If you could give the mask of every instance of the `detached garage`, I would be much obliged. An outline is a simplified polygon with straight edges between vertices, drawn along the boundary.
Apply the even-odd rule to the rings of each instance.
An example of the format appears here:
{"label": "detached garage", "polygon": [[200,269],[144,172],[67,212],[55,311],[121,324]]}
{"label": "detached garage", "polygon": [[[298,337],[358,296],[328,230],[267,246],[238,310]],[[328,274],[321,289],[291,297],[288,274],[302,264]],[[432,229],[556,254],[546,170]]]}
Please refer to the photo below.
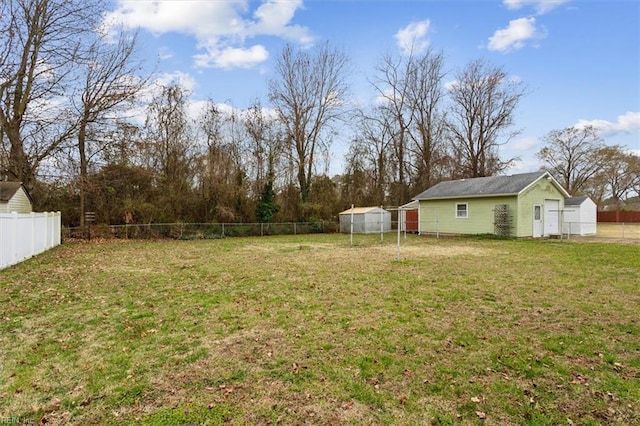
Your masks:
{"label": "detached garage", "polygon": [[563,233],[570,235],[595,235],[597,232],[597,206],[589,197],[584,196],[565,198],[565,204],[563,226]]}
{"label": "detached garage", "polygon": [[353,233],[378,233],[391,231],[391,213],[379,207],[358,207],[343,211],[339,214],[340,224],[340,231],[344,233],[351,233],[351,226],[353,221]]}
{"label": "detached garage", "polygon": [[501,176],[482,177],[440,182],[413,198],[419,202],[419,234],[493,234],[501,236],[524,237],[545,237],[560,234],[564,201],[569,195],[547,171]]}

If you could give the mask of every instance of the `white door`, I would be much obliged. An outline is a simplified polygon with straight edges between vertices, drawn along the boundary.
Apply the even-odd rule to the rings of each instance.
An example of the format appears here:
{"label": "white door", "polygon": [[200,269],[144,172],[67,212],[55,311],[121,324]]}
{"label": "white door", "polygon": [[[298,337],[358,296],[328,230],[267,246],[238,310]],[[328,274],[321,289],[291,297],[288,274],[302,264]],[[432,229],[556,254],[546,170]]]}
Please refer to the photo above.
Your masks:
{"label": "white door", "polygon": [[542,205],[534,205],[533,218],[533,238],[543,237],[543,232],[542,209]]}
{"label": "white door", "polygon": [[559,234],[560,212],[560,200],[552,200],[546,199],[544,205],[544,235],[547,236],[553,234]]}

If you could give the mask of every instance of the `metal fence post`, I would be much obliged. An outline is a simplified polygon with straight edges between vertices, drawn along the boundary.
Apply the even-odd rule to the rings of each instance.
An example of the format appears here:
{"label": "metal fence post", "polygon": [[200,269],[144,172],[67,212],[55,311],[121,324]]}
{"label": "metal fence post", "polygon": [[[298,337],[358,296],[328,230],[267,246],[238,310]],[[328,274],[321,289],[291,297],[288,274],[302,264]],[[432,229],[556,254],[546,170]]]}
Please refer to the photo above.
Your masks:
{"label": "metal fence post", "polygon": [[353,223],[354,215],[353,208],[354,210],[354,206],[353,203],[351,207],[350,222],[350,245],[353,246]]}
{"label": "metal fence post", "polygon": [[381,209],[380,214],[380,239],[382,243],[384,240],[384,218],[383,213],[384,211],[383,206],[380,206]]}

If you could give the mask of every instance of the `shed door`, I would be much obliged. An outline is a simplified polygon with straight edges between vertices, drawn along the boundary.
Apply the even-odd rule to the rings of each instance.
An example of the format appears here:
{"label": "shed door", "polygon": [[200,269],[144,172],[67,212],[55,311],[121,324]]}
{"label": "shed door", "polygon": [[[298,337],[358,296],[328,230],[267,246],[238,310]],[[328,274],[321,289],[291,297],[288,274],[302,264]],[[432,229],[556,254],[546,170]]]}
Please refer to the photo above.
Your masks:
{"label": "shed door", "polygon": [[560,213],[560,200],[552,200],[546,199],[544,206],[544,235],[546,236],[559,233]]}
{"label": "shed door", "polygon": [[402,212],[405,214],[405,230],[408,232],[418,232],[418,210],[407,210]]}
{"label": "shed door", "polygon": [[534,211],[533,212],[533,238],[543,237],[543,229],[542,210],[542,206],[538,204],[533,206]]}

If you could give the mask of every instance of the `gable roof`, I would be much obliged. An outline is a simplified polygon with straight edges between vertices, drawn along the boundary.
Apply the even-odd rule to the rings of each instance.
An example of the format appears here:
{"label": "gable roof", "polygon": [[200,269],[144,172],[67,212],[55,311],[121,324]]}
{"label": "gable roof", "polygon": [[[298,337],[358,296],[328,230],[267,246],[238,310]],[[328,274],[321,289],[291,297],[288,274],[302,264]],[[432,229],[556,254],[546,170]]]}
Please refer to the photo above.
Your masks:
{"label": "gable roof", "polygon": [[540,171],[537,172],[511,175],[507,176],[497,176],[474,178],[440,182],[413,198],[416,200],[448,199],[453,198],[472,198],[500,196],[516,196],[542,178],[548,178],[567,198],[569,195],[548,172]]}
{"label": "gable roof", "polygon": [[380,214],[382,212],[386,212],[388,211],[382,209],[379,207],[356,207],[352,209],[348,209],[344,211],[339,213],[339,215],[348,214],[352,214],[350,213],[357,214],[376,213]]}
{"label": "gable roof", "polygon": [[578,206],[580,205],[590,197],[584,196],[573,196],[575,197],[570,197],[565,199],[565,206]]}
{"label": "gable roof", "polygon": [[20,188],[22,188],[27,196],[31,200],[30,196],[26,190],[23,186],[21,182],[10,182],[2,181],[0,184],[0,202],[6,203],[13,197]]}
{"label": "gable roof", "polygon": [[413,200],[403,205],[399,206],[399,209],[404,210],[414,210],[419,208],[419,203],[417,200]]}

